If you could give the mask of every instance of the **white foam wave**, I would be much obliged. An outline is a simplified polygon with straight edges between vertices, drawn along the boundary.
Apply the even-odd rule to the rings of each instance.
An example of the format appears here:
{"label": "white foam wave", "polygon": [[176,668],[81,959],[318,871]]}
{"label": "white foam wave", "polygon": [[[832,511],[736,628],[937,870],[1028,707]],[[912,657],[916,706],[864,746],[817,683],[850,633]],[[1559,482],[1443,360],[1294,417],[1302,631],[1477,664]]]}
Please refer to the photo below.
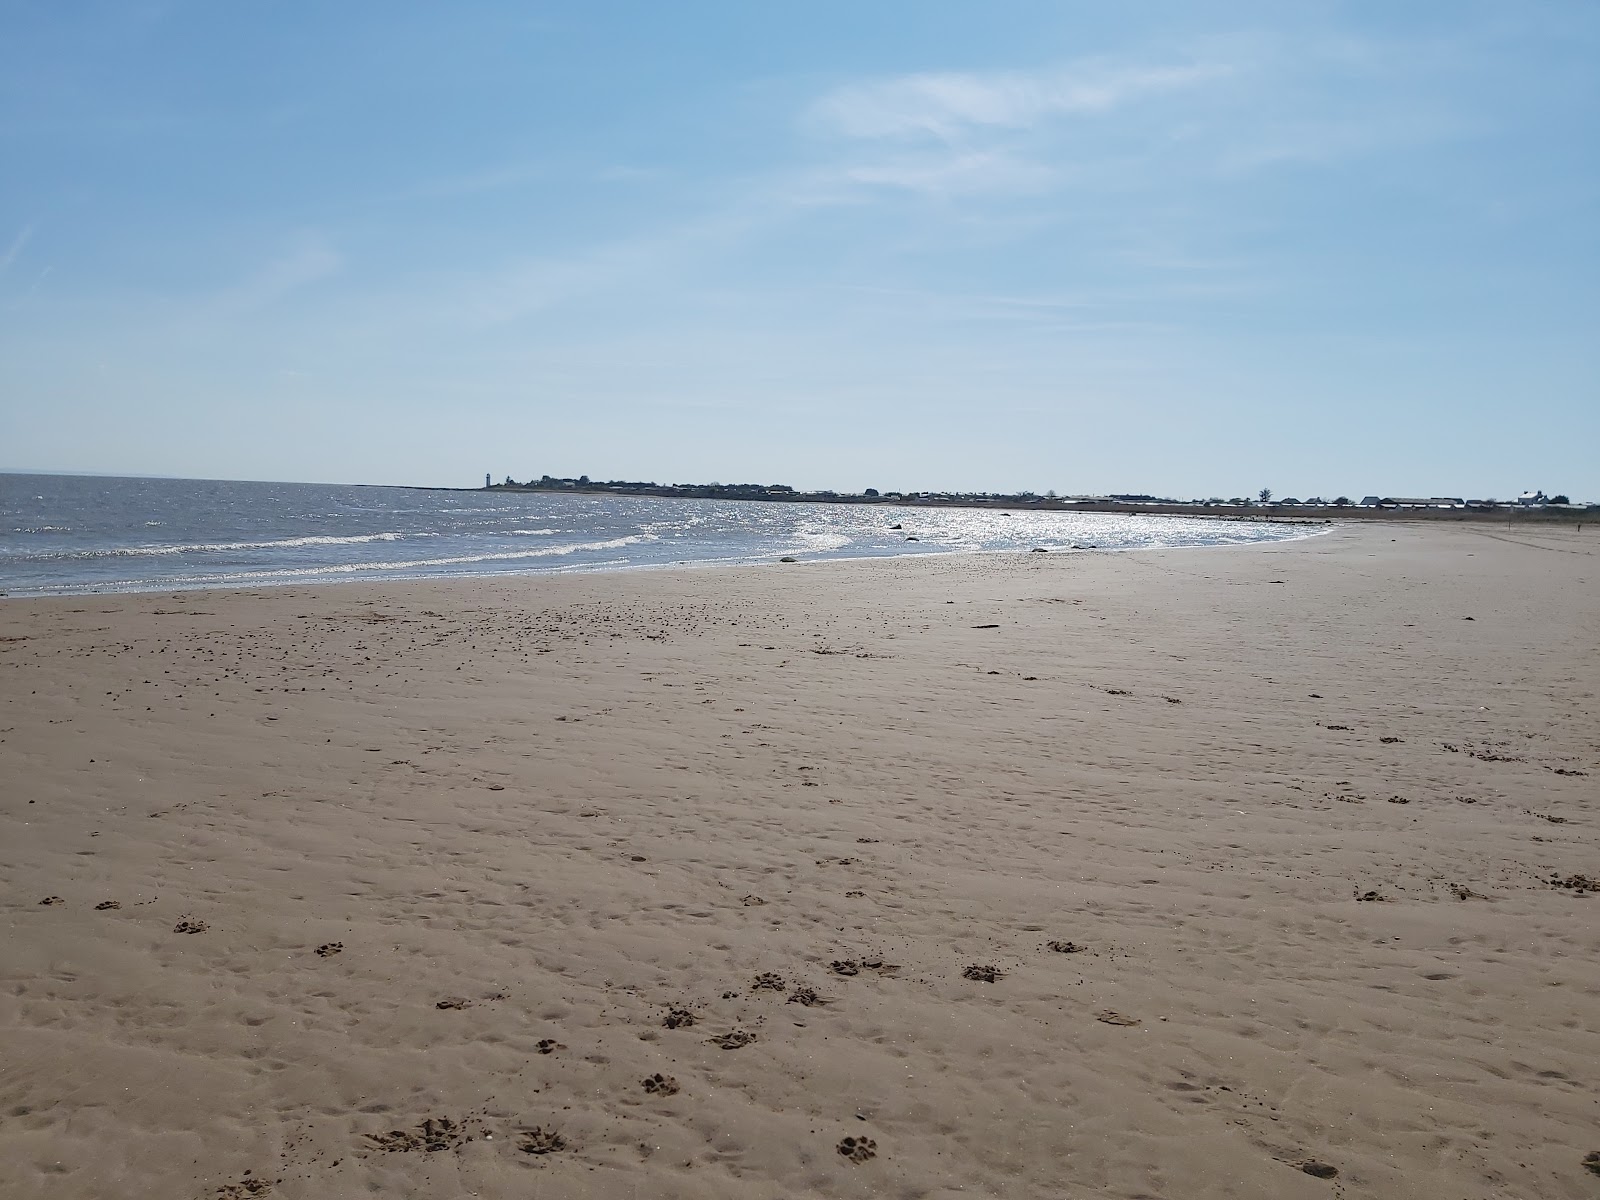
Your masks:
{"label": "white foam wave", "polygon": [[641,542],[658,540],[650,536],[632,536],[600,542],[580,543],[532,550],[393,561],[328,564],[295,568],[185,576],[178,580],[138,580],[122,581],[107,586],[136,586],[165,582],[178,582],[188,586],[212,583],[234,584],[254,580],[289,579],[358,574],[363,572],[417,570],[498,561],[526,560],[616,549]]}
{"label": "white foam wave", "polygon": [[[310,536],[276,540],[181,544],[158,546],[141,546],[72,552],[38,557],[79,559],[166,556],[193,553],[211,553],[250,550],[274,550],[316,546],[346,545],[377,542],[397,541],[408,535],[393,532],[344,536]],[[438,536],[432,533],[422,533],[409,536]]]}

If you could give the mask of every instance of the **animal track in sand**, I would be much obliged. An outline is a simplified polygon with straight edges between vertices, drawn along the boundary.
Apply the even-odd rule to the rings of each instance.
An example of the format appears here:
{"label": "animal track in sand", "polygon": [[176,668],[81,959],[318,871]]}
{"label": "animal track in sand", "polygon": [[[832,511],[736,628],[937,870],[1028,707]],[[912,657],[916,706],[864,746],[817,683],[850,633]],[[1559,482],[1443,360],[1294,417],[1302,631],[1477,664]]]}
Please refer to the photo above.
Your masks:
{"label": "animal track in sand", "polygon": [[660,1096],[670,1096],[678,1093],[680,1089],[675,1078],[657,1073],[644,1079],[642,1085],[647,1093]]}
{"label": "animal track in sand", "polygon": [[1380,736],[1379,741],[1383,744],[1393,744],[1402,743],[1403,739],[1397,736]]}
{"label": "animal track in sand", "polygon": [[770,971],[759,975],[753,980],[750,986],[752,991],[782,991],[786,986],[785,980],[780,976]]}
{"label": "animal track in sand", "polygon": [[539,1126],[522,1131],[517,1144],[519,1149],[524,1153],[535,1155],[544,1155],[565,1150],[567,1146],[565,1137],[555,1130],[545,1130]]}
{"label": "animal track in sand", "polygon": [[969,980],[985,982],[995,982],[1004,977],[1005,972],[992,965],[970,964],[962,971],[963,977]]}
{"label": "animal track in sand", "polygon": [[447,997],[436,1001],[435,1007],[440,1010],[461,1010],[472,1006],[472,1001],[468,999],[459,997]]}
{"label": "animal track in sand", "polygon": [[844,894],[846,898],[864,898],[866,892],[859,890],[851,890]]}
{"label": "animal track in sand", "polygon": [[320,945],[316,948],[315,953],[320,957],[327,958],[338,954],[342,952],[344,948],[342,942],[331,942]]}
{"label": "animal track in sand", "polygon": [[1317,1178],[1335,1178],[1338,1174],[1337,1167],[1315,1160],[1309,1160],[1296,1164],[1297,1168],[1307,1174]]}
{"label": "animal track in sand", "polygon": [[458,1123],[447,1117],[427,1118],[410,1130],[392,1130],[384,1134],[364,1135],[375,1147],[387,1153],[401,1153],[417,1151],[431,1153],[458,1148],[472,1139],[466,1122]]}
{"label": "animal track in sand", "polygon": [[1585,1169],[1597,1175],[1600,1175],[1600,1151],[1592,1151],[1585,1155],[1582,1160],[1582,1164]]}
{"label": "animal track in sand", "polygon": [[106,911],[117,910],[121,908],[120,902],[115,900],[105,900],[95,905],[95,911]]}
{"label": "animal track in sand", "polygon": [[766,900],[753,894],[742,897],[741,902],[744,906],[762,906],[766,904]]}
{"label": "animal track in sand", "polygon": [[859,837],[855,840],[859,844],[875,844],[881,840],[877,838]]}
{"label": "animal track in sand", "polygon": [[876,1143],[872,1138],[848,1136],[840,1141],[837,1146],[838,1153],[853,1163],[860,1164],[876,1157]]}
{"label": "animal track in sand", "polygon": [[1047,943],[1047,948],[1054,952],[1068,954],[1084,952],[1087,948],[1070,941],[1053,940]]}
{"label": "animal track in sand", "polygon": [[545,1038],[539,1040],[535,1045],[536,1051],[542,1055],[548,1055],[559,1049],[565,1049],[564,1045],[551,1038]]}
{"label": "animal track in sand", "polygon": [[685,1008],[672,1008],[663,1019],[663,1025],[669,1029],[687,1028],[696,1024],[697,1018],[693,1011]]}
{"label": "animal track in sand", "polygon": [[708,1043],[726,1050],[734,1050],[745,1047],[757,1040],[755,1035],[741,1029],[734,1029],[728,1033],[708,1039]]}
{"label": "animal track in sand", "polygon": [[186,917],[179,920],[173,928],[173,933],[188,934],[199,934],[207,931],[209,927],[206,922],[192,918]]}
{"label": "animal track in sand", "polygon": [[822,997],[813,989],[809,987],[799,987],[787,997],[787,1003],[797,1003],[807,1007],[821,1006],[831,1002],[827,999]]}
{"label": "animal track in sand", "polygon": [[1409,798],[1397,795],[1393,795],[1388,798],[1387,802],[1392,804],[1405,805],[1410,803]]}
{"label": "animal track in sand", "polygon": [[857,975],[863,970],[871,970],[883,975],[889,975],[898,972],[900,968],[897,964],[890,964],[880,959],[862,960],[847,960],[833,960],[829,966],[833,972],[839,975],[848,977]]}
{"label": "animal track in sand", "polygon": [[1388,898],[1375,890],[1370,890],[1364,893],[1358,893],[1355,897],[1358,902],[1386,902]]}
{"label": "animal track in sand", "polygon": [[51,895],[41,899],[38,903],[43,906],[51,906],[64,903],[63,897]]}

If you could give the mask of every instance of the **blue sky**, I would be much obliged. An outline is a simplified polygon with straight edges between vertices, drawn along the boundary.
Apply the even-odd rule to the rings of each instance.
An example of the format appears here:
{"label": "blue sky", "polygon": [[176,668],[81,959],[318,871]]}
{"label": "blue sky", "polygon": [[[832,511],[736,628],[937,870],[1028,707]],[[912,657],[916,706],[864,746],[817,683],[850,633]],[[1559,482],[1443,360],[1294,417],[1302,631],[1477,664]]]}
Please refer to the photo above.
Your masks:
{"label": "blue sky", "polygon": [[1600,5],[1584,3],[876,3],[738,4],[0,3],[0,467],[240,478],[468,485],[493,472],[814,486],[1213,494],[1509,494],[1530,486],[1600,500]]}

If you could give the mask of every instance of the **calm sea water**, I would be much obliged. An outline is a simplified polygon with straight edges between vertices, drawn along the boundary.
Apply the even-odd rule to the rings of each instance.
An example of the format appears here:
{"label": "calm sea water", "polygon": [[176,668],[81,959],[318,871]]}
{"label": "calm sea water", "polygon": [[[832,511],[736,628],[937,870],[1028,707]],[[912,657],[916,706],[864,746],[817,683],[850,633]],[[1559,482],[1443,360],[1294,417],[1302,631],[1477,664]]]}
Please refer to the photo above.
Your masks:
{"label": "calm sea water", "polygon": [[601,570],[676,565],[756,563],[787,555],[806,559],[1009,551],[1213,546],[1290,539],[1308,534],[1307,527],[1191,518],[904,507],[740,502],[263,483],[0,474],[0,590],[9,596],[237,587],[333,581]]}

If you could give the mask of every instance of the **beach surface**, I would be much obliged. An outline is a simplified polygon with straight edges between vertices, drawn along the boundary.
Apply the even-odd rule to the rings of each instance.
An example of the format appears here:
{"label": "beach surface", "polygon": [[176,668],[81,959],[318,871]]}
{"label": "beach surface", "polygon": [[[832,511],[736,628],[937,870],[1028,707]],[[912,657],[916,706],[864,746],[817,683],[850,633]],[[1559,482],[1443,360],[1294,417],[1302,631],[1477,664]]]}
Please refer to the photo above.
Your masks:
{"label": "beach surface", "polygon": [[987,555],[579,576],[0,601],[0,1187],[7,1200],[409,1197],[1242,1197],[1591,1198],[1600,1194],[1599,988],[1600,531],[1360,524],[1296,543],[1187,551]]}

